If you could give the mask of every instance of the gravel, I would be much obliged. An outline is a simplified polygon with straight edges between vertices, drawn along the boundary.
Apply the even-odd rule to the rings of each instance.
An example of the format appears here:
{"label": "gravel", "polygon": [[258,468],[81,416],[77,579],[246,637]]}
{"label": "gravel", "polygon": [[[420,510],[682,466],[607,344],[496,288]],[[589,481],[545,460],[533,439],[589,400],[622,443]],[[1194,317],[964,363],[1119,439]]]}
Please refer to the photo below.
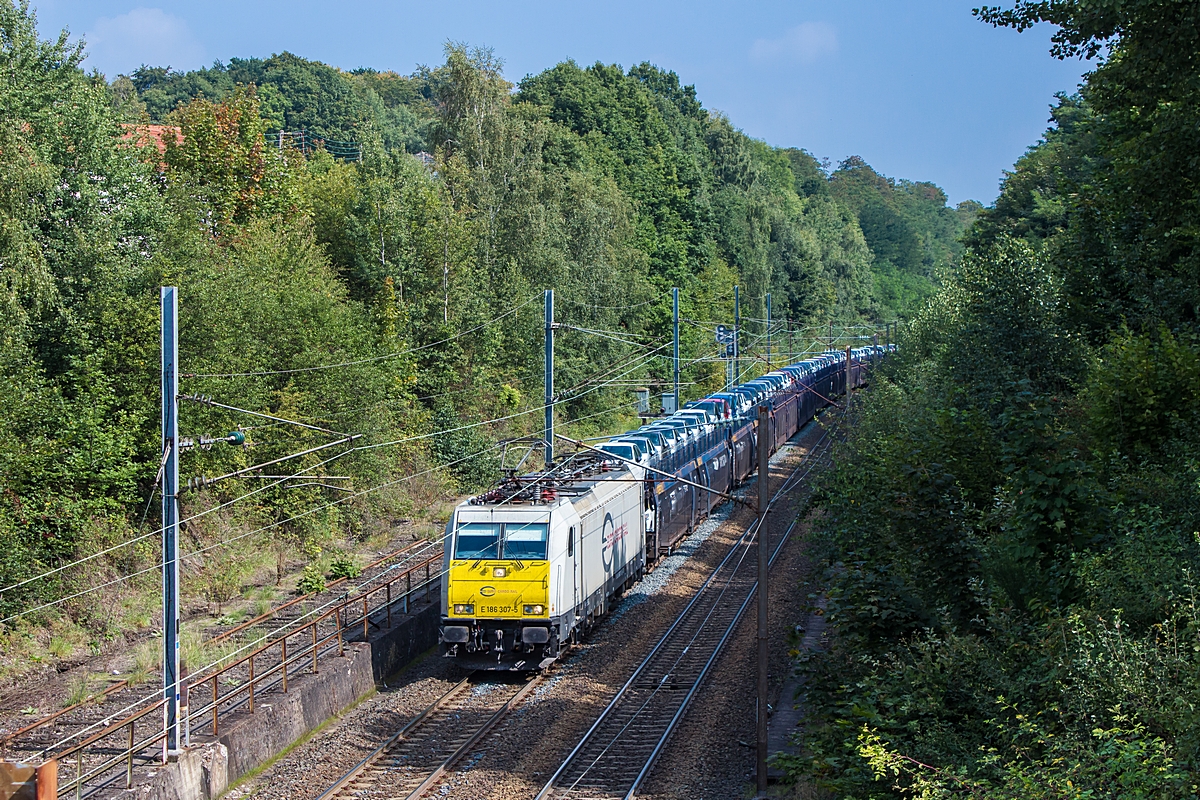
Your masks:
{"label": "gravel", "polygon": [[[755,516],[749,507],[727,503],[683,542],[678,550],[632,588],[606,621],[554,667],[544,682],[430,794],[449,799],[533,798]],[[448,689],[459,676],[453,665],[433,655],[417,662],[382,691],[286,754],[260,775],[226,795],[231,798],[315,798],[371,750]],[[746,630],[753,649],[753,615],[749,612],[726,651],[693,709],[688,714],[651,779],[652,789],[663,797],[742,797],[746,786],[746,763],[753,765],[753,752],[736,744],[737,738],[753,742],[753,704],[745,701],[753,692],[753,675],[744,680]],[[793,544],[782,552],[774,574],[793,574],[803,567],[801,549]],[[781,478],[804,451],[801,447],[783,449],[773,461]],[[793,580],[776,580],[771,595],[783,601]],[[781,614],[771,633],[781,642],[789,629]],[[804,442],[816,440],[815,426],[806,430]],[[717,762],[737,762],[734,767],[713,770]],[[747,710],[750,715],[749,735],[744,731]],[[472,690],[486,692],[490,682]]]}

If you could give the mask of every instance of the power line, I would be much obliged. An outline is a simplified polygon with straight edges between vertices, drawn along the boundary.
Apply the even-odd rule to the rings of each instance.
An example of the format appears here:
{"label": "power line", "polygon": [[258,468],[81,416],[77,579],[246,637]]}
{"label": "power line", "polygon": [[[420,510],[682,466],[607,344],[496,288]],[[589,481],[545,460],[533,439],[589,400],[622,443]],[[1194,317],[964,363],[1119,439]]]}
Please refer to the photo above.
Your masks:
{"label": "power line", "polygon": [[[451,467],[459,463],[500,447],[498,442],[464,457],[363,490],[354,493],[288,518],[274,522],[231,538],[216,543],[184,555],[184,558],[202,554],[216,548],[306,517],[323,510],[346,503],[351,500],[409,480]],[[4,624],[37,611],[56,606],[68,601],[119,583],[125,582],[141,575],[161,569],[162,565],[160,561],[151,567],[114,579],[74,594],[27,609],[0,620],[0,624]],[[626,403],[612,408],[608,408],[570,421],[577,423],[633,405]]]}
{"label": "power line", "polygon": [[571,304],[579,307],[597,310],[625,310],[642,307],[653,304],[663,297],[668,295],[668,292],[663,292],[650,299],[640,303],[615,306],[606,306],[596,305],[579,302],[574,302]]}
{"label": "power line", "polygon": [[269,370],[235,373],[184,373],[179,377],[190,378],[234,378],[290,374],[310,372],[378,362],[421,351],[445,344],[489,326],[521,310],[537,299],[536,294],[523,303],[506,311],[493,319],[458,333],[445,339],[405,350],[374,357],[326,365],[278,370]]}

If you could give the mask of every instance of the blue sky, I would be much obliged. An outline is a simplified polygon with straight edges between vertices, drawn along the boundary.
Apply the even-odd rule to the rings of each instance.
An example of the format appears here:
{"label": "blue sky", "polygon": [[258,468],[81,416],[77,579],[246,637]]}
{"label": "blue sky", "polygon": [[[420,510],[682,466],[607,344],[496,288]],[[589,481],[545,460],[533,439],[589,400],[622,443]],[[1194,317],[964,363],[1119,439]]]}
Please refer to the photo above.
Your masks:
{"label": "blue sky", "polygon": [[1055,91],[1073,91],[1089,64],[1077,61],[1059,62],[1047,54],[1051,29],[1045,26],[1020,34],[983,25],[971,16],[972,3],[956,0],[718,3],[708,1],[573,3],[424,2],[207,0],[202,2],[95,0],[33,0],[44,37],[64,28],[88,41],[88,65],[111,77],[144,64],[190,69],[235,56],[266,56],[285,50],[347,69],[364,66],[410,73],[416,64],[439,64],[446,39],[491,47],[505,60],[507,77],[515,81],[568,58],[585,65],[598,61],[628,66],[645,60],[677,72],[685,83],[694,84],[705,107],[723,112],[747,134],[779,146],[799,146],[834,163],[857,154],[886,176],[932,181],[946,189],[952,203],[967,199],[993,202],[1002,173],[1043,133]]}

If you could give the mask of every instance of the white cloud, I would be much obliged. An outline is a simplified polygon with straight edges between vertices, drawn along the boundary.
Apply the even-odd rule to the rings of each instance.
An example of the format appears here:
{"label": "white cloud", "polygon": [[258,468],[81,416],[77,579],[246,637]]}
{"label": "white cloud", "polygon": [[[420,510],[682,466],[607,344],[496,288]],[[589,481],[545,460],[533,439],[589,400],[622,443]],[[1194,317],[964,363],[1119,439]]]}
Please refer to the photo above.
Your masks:
{"label": "white cloud", "polygon": [[158,8],[139,7],[121,16],[98,18],[85,36],[88,54],[87,65],[101,70],[110,80],[120,73],[128,73],[143,64],[154,66],[170,66],[180,71],[201,66],[204,62],[204,48],[194,37],[185,21]]}
{"label": "white cloud", "polygon": [[835,54],[839,48],[836,30],[832,25],[822,22],[805,22],[788,30],[783,36],[773,39],[756,39],[750,50],[750,56],[752,60],[762,63],[787,61],[791,62],[812,63],[825,56]]}

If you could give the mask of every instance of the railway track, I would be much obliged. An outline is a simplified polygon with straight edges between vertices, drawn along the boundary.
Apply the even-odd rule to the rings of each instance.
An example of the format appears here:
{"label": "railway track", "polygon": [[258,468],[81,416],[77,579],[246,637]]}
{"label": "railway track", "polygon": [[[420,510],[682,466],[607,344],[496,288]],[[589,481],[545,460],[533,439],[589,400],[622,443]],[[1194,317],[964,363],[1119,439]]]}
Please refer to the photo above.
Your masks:
{"label": "railway track", "polygon": [[[295,634],[310,625],[313,642],[326,642],[313,657],[313,662],[341,652],[341,641],[365,638],[364,629],[390,624],[393,604],[397,613],[407,613],[409,594],[425,597],[432,586],[421,587],[421,577],[430,578],[423,571],[384,594],[378,588],[408,570],[440,561],[441,552],[439,544],[422,540],[409,544],[369,564],[353,583],[343,579],[334,582],[324,591],[295,598],[212,638],[212,643],[232,652],[266,648],[253,664],[243,660],[217,672],[222,687],[244,685],[254,678],[256,667],[260,678],[255,689],[261,701],[266,694],[288,689],[278,669],[286,649],[270,645],[290,636],[293,649],[302,644]],[[38,720],[0,738],[0,744],[6,757],[35,762],[67,752],[71,755],[60,763],[60,795],[90,796],[131,780],[132,768],[157,763],[163,755],[158,739],[142,741],[154,725],[139,718],[159,701],[162,692],[152,689],[159,674],[153,670],[141,685],[115,680],[107,691]],[[254,708],[248,693],[229,694],[214,713],[194,714],[190,726],[199,736],[215,716]],[[328,612],[343,598],[376,591],[365,623],[342,630],[342,621],[360,608],[356,604],[335,615]],[[138,719],[136,738],[132,722],[127,733],[123,729],[77,754],[70,749],[126,719]],[[188,680],[198,697],[207,697],[208,673],[196,673]],[[303,670],[293,652],[289,669],[294,674]],[[80,773],[89,776],[82,786],[72,786]],[[396,601],[377,608],[382,599]]]}
{"label": "railway track", "polygon": [[414,800],[428,795],[454,766],[461,761],[514,709],[545,679],[540,673],[519,683],[501,682],[494,678],[480,682],[468,676],[453,687],[343,776],[317,800],[340,800],[345,797],[366,800],[377,798]]}
{"label": "railway track", "polygon": [[[562,798],[633,798],[647,776],[756,594],[758,533],[756,524],[749,527],[724,558],[538,794],[536,799]],[[830,440],[828,431],[773,496],[772,505],[801,482],[828,451]],[[769,524],[766,533],[767,546],[773,547],[769,561],[774,562],[795,525],[794,520],[779,537],[771,537]]]}

